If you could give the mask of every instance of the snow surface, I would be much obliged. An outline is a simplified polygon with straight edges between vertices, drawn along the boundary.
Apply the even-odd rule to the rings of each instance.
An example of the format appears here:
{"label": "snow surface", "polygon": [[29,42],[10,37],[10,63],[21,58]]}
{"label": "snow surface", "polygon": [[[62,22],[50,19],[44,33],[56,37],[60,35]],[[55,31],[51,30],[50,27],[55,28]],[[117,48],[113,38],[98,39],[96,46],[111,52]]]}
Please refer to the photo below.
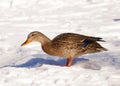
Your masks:
{"label": "snow surface", "polygon": [[[49,86],[47,85],[54,86],[120,86],[120,1],[118,0],[0,0],[0,86]],[[45,34],[52,39],[57,35],[61,33],[67,32],[71,32],[88,35],[105,38],[106,42],[100,43],[110,51],[80,56],[74,60],[74,64],[70,67],[64,67],[66,60],[58,57],[49,56],[43,52],[39,43],[32,43],[24,47],[20,46],[25,40],[30,31],[39,31]]]}

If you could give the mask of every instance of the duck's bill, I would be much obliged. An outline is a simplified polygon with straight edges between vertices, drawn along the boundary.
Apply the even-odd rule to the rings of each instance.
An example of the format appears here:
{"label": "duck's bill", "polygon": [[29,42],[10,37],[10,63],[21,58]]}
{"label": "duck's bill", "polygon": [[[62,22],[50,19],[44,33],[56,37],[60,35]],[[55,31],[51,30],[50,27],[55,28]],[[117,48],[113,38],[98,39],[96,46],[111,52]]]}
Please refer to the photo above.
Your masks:
{"label": "duck's bill", "polygon": [[32,41],[28,39],[20,46],[25,46],[31,42]]}

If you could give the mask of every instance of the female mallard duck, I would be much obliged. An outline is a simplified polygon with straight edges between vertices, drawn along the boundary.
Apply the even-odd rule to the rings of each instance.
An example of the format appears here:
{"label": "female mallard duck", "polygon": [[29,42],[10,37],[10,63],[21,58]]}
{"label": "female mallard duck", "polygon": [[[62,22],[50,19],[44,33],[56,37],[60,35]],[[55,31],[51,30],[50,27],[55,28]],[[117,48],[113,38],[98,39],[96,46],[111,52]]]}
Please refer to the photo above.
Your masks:
{"label": "female mallard duck", "polygon": [[24,46],[33,41],[36,41],[41,43],[42,48],[44,51],[45,52],[50,55],[63,57],[67,59],[66,66],[70,67],[72,64],[74,58],[79,56],[80,55],[91,53],[99,52],[108,50],[104,48],[98,43],[97,42],[97,41],[101,41],[103,42],[105,41],[101,39],[103,38],[96,37],[86,36],[78,34],[72,33],[64,33],[57,36],[52,40],[50,39],[40,32],[36,31],[35,31],[33,32],[32,32],[29,34],[27,40],[20,46]]}

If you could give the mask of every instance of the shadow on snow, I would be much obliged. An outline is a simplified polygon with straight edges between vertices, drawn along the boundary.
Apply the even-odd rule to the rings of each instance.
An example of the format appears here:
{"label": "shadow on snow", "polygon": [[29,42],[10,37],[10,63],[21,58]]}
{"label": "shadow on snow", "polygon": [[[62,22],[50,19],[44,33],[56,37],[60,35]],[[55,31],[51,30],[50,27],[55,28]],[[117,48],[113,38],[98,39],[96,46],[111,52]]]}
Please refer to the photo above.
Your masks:
{"label": "shadow on snow", "polygon": [[[37,58],[33,58],[29,60],[25,63],[18,65],[14,66],[17,67],[38,67],[44,65],[42,64],[54,65],[61,66],[65,66],[66,62],[66,59],[57,59],[59,60],[49,59],[49,57],[47,58],[41,58],[35,57]],[[75,58],[73,62],[74,65],[77,61],[87,61],[87,59],[81,58]]]}

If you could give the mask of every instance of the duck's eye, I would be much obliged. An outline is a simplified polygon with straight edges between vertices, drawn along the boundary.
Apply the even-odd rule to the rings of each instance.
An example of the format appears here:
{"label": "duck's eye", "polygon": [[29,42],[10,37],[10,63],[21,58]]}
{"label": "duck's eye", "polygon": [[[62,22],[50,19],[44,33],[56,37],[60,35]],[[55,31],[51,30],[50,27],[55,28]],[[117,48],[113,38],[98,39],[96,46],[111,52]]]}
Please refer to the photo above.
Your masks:
{"label": "duck's eye", "polygon": [[29,38],[30,37],[35,36],[37,34],[30,34]]}
{"label": "duck's eye", "polygon": [[31,36],[35,36],[37,34],[31,34]]}

